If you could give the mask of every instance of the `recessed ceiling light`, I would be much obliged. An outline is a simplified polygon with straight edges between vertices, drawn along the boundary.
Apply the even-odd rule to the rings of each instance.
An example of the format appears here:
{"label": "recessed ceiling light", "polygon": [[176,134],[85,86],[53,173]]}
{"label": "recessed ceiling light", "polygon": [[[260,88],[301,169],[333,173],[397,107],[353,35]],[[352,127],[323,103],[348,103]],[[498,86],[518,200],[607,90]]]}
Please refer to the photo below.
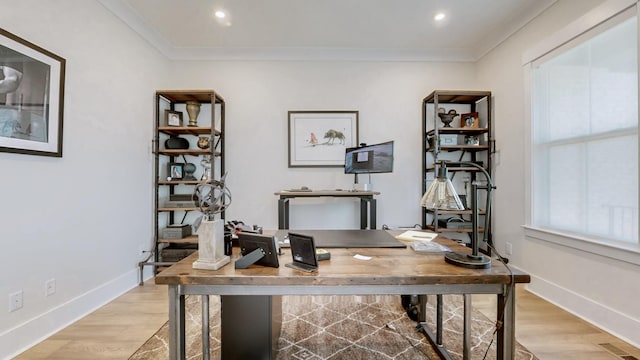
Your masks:
{"label": "recessed ceiling light", "polygon": [[226,17],[226,13],[224,11],[220,10],[219,10],[215,12],[215,15],[216,17],[221,19]]}
{"label": "recessed ceiling light", "polygon": [[439,21],[441,21],[445,19],[446,15],[443,13],[438,13],[434,16],[434,20]]}

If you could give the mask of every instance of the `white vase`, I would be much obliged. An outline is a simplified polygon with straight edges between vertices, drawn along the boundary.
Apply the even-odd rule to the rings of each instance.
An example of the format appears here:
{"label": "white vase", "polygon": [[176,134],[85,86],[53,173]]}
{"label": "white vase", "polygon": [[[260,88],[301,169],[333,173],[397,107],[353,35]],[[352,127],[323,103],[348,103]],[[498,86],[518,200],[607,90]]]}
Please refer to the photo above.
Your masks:
{"label": "white vase", "polygon": [[197,230],[198,240],[198,252],[199,256],[192,266],[194,269],[217,270],[223,266],[230,262],[230,257],[224,254],[224,220],[218,219],[212,221],[206,220],[202,220]]}

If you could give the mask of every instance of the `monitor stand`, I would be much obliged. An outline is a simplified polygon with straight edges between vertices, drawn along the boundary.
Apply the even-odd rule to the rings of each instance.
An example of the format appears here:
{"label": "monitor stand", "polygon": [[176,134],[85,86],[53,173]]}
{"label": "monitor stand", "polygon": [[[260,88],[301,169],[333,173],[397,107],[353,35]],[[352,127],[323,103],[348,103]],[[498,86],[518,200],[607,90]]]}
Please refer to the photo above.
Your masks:
{"label": "monitor stand", "polygon": [[372,187],[371,188],[370,177],[370,173],[369,176],[369,182],[360,184],[358,181],[358,174],[354,174],[354,181],[353,190],[356,191],[371,191]]}

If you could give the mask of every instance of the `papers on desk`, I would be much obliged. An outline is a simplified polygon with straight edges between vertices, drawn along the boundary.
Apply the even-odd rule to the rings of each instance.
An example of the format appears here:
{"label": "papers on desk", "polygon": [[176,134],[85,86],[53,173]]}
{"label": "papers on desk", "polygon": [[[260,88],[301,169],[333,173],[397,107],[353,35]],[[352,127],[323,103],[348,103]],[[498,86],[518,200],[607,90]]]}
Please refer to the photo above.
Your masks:
{"label": "papers on desk", "polygon": [[410,230],[396,236],[397,239],[407,241],[411,241],[409,245],[414,251],[419,252],[446,252],[451,250],[447,247],[432,241],[432,240],[437,237],[438,233],[420,231]]}
{"label": "papers on desk", "polygon": [[437,233],[411,230],[408,230],[399,235],[396,236],[397,239],[407,241],[418,241],[429,242],[433,240],[438,235]]}
{"label": "papers on desk", "polygon": [[410,247],[417,252],[427,252],[436,253],[447,252],[451,251],[449,247],[433,242],[414,241],[410,243]]}

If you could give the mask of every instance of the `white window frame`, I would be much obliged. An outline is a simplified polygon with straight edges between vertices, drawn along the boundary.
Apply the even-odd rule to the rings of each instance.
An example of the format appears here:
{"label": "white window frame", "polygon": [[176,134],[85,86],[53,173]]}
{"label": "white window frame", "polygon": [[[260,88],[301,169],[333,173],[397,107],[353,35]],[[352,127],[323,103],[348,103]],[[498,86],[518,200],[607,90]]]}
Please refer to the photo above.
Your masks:
{"label": "white window frame", "polygon": [[[537,227],[532,225],[532,159],[533,154],[532,133],[532,122],[531,83],[534,61],[544,57],[555,50],[561,48],[571,41],[583,35],[598,26],[605,24],[622,13],[632,11],[634,16],[638,17],[638,0],[609,0],[570,24],[549,38],[526,51],[523,55],[525,107],[525,217],[526,222],[523,226],[525,237],[540,240],[635,264],[640,266],[640,244],[610,243],[583,235]],[[638,85],[640,89],[640,79]]]}

